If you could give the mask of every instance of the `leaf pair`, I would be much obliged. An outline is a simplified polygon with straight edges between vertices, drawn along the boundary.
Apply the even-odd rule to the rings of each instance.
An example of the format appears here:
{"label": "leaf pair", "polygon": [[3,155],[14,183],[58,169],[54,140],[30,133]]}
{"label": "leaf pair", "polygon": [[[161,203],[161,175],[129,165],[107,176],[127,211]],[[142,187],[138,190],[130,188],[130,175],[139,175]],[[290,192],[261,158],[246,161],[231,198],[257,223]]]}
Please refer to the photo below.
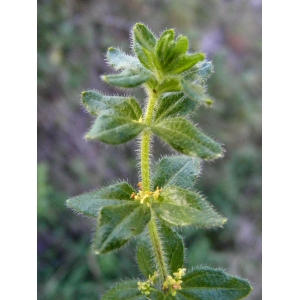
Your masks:
{"label": "leaf pair", "polygon": [[[110,144],[118,144],[127,142],[135,137],[145,129],[148,128],[160,138],[176,150],[187,155],[209,160],[218,158],[222,156],[222,149],[220,145],[195,127],[192,123],[181,117],[168,118],[175,115],[184,115],[190,111],[195,105],[193,101],[183,96],[183,94],[171,95],[162,98],[157,107],[154,118],[154,124],[149,126],[141,122],[142,113],[142,109],[135,99],[131,97],[105,96],[95,91],[82,92],[82,101],[88,112],[98,116],[95,122],[86,137],[90,139],[95,139]],[[181,110],[182,106],[186,108]]]}
{"label": "leaf pair", "polygon": [[[187,189],[191,188],[199,175],[200,169],[200,159],[184,156],[165,156],[156,164],[152,179],[151,187],[154,191],[156,187],[165,188],[171,186],[176,186],[180,188]],[[104,187],[99,190],[95,191],[71,198],[72,199],[67,200],[67,205],[79,212],[90,217],[98,218],[100,209],[106,206],[126,204],[132,201],[131,196],[135,189],[126,182],[121,182],[105,187]]]}
{"label": "leaf pair", "polygon": [[215,269],[208,267],[198,267],[188,272],[182,279],[184,281],[181,285],[181,289],[177,290],[176,295],[172,296],[154,288],[152,288],[149,296],[147,297],[141,294],[141,293],[137,288],[137,280],[131,280],[123,282],[117,285],[103,296],[101,300],[116,300],[114,299],[123,300],[144,300],[148,299],[155,300],[183,300],[192,299],[196,300],[211,299],[234,300],[242,299],[248,295],[252,289],[252,288],[249,282],[238,277],[230,276],[220,269]]}
{"label": "leaf pair", "polygon": [[[151,216],[151,211],[161,220],[170,226],[182,226],[193,225],[204,228],[222,226],[226,220],[216,212],[212,208],[201,195],[186,189],[191,187],[198,174],[199,166],[199,160],[187,157],[165,157],[158,164],[154,173],[152,186],[162,186],[162,191],[157,201],[152,203],[150,208],[133,199],[131,196],[135,192],[134,188],[124,181],[101,189],[97,191],[72,198],[67,201],[67,205],[79,212],[92,217],[98,218],[97,228],[94,240],[94,250],[99,253],[104,253],[121,247],[133,237],[140,234],[148,223]],[[164,167],[168,164],[168,168]],[[163,168],[164,172],[160,172]]]}

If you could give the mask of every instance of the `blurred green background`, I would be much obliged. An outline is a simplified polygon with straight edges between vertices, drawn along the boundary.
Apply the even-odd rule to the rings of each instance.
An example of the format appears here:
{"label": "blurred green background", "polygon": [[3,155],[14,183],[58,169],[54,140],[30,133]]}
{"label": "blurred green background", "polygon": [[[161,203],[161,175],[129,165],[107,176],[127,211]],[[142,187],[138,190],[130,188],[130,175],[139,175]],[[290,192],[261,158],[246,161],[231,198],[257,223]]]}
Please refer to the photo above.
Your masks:
{"label": "blurred green background", "polygon": [[[191,229],[183,231],[187,251],[186,266],[205,265],[224,268],[228,273],[249,279],[254,289],[248,300],[261,300],[261,0],[184,0],[115,0],[38,0],[38,6],[38,220],[38,299],[48,300],[88,300],[97,299],[118,280],[140,276],[135,257],[134,241],[122,250],[101,256],[94,255],[90,248],[95,223],[91,220],[75,214],[66,208],[65,200],[69,197],[115,182],[119,179],[127,179],[134,185],[138,180],[138,171],[136,167],[136,143],[132,142],[121,146],[113,147],[94,142],[86,142],[83,137],[93,121],[80,104],[81,91],[94,88],[108,94],[132,94],[142,101],[144,97],[143,91],[138,89],[127,91],[117,90],[100,81],[99,75],[113,71],[106,65],[103,55],[110,46],[119,47],[130,53],[129,33],[135,22],[146,23],[157,35],[167,28],[174,28],[177,33],[189,36],[191,51],[201,51],[206,53],[208,59],[213,61],[215,72],[208,82],[209,94],[216,100],[213,109],[201,108],[192,118],[207,133],[223,143],[226,149],[225,157],[212,163],[204,163],[201,176],[196,186],[219,211],[230,220],[222,229],[207,231]],[[155,139],[154,159],[171,152]]]}

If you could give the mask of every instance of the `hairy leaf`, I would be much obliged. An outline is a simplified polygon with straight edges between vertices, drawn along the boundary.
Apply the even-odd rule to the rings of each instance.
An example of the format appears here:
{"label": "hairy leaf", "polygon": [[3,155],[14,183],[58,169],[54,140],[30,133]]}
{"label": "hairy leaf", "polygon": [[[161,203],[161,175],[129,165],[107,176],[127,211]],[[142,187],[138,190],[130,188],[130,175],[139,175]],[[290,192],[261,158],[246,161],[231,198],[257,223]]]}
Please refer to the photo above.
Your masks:
{"label": "hairy leaf", "polygon": [[205,55],[202,53],[194,53],[196,54],[184,55],[179,56],[176,62],[172,64],[172,73],[180,74],[181,73],[189,69],[195,65],[199,62],[204,60],[205,59]]}
{"label": "hairy leaf", "polygon": [[157,88],[159,93],[173,92],[180,91],[182,90],[181,83],[179,79],[173,76],[172,77],[170,76],[171,77],[166,77],[162,83]]}
{"label": "hairy leaf", "polygon": [[209,77],[210,78],[213,72],[213,66],[211,62],[209,61],[204,61],[204,62],[200,64],[199,70],[198,72],[202,79],[202,80],[206,81]]}
{"label": "hairy leaf", "polygon": [[138,69],[142,68],[142,66],[137,58],[133,56],[129,55],[126,54],[119,49],[118,49],[111,47],[108,50],[106,55],[107,61],[115,70],[132,69]]}
{"label": "hairy leaf", "polygon": [[222,148],[219,144],[199,130],[191,123],[185,119],[178,117],[179,118],[165,119],[152,126],[151,130],[163,140],[165,141],[175,149],[180,152],[190,156],[198,157],[206,160],[210,160],[222,157]]}
{"label": "hairy leaf", "polygon": [[142,238],[138,241],[137,246],[137,259],[139,267],[145,277],[148,278],[149,275],[153,275],[156,270],[156,267],[153,255],[153,249],[148,239],[144,238]]}
{"label": "hairy leaf", "polygon": [[177,271],[178,269],[183,267],[184,257],[184,249],[183,240],[181,236],[175,231],[164,224],[163,223],[160,225],[159,234],[160,238],[162,242],[165,257],[168,268],[170,273],[178,272]]}
{"label": "hairy leaf", "polygon": [[227,219],[218,214],[202,196],[194,192],[180,188],[176,186],[170,186],[165,188],[160,195],[160,203],[153,203],[152,206],[158,217],[172,225],[184,226],[189,225],[194,225],[205,228],[218,227],[223,226]]}
{"label": "hairy leaf", "polygon": [[129,281],[121,282],[116,285],[110,290],[103,295],[102,300],[117,300],[115,299],[122,300],[145,300],[148,298],[140,292],[138,289],[137,280],[131,280]]}
{"label": "hairy leaf", "polygon": [[110,116],[104,115],[98,117],[93,125],[91,129],[86,136],[86,138],[99,140],[105,143],[112,144],[117,144],[124,143],[136,137],[146,126],[145,124],[134,121],[128,118],[117,116]]}
{"label": "hairy leaf", "polygon": [[161,159],[156,166],[152,179],[152,187],[153,191],[156,187],[164,188],[171,185],[175,185],[184,188],[191,188],[200,172],[200,159],[186,156],[168,156]]}
{"label": "hairy leaf", "polygon": [[181,92],[177,92],[175,93],[169,93],[162,95],[162,96],[159,100],[155,109],[154,116],[154,121],[157,122],[162,119],[168,117],[168,118],[176,116],[185,116],[196,108],[197,104],[198,103],[190,99],[184,95],[185,94]]}
{"label": "hairy leaf", "polygon": [[207,103],[208,96],[205,94],[205,90],[204,89],[201,85],[197,84],[190,83],[184,80],[182,80],[182,84],[183,90],[186,96],[199,104],[203,104]]}
{"label": "hairy leaf", "polygon": [[88,216],[94,217],[98,217],[99,211],[102,207],[117,204],[128,203],[128,201],[133,201],[130,197],[135,190],[126,182],[119,182],[119,183],[105,187],[93,192],[88,193],[68,199],[67,202],[68,207],[73,209]]}
{"label": "hairy leaf", "polygon": [[150,213],[149,209],[144,210],[143,206],[140,203],[134,202],[111,206],[106,206],[101,209],[100,212],[95,236],[93,246],[94,251],[98,254],[102,254],[119,248],[129,241],[133,237],[141,233],[144,229],[150,219]]}
{"label": "hairy leaf", "polygon": [[170,45],[174,39],[174,37],[175,33],[173,29],[168,29],[170,30],[166,30],[160,37],[157,43],[156,48],[156,54],[159,59],[161,68],[165,63],[166,57],[167,57],[170,51]]}
{"label": "hairy leaf", "polygon": [[103,295],[102,300],[145,300],[149,299],[154,300],[168,300],[171,298],[166,298],[163,292],[157,290],[153,288],[151,288],[151,292],[149,296],[148,297],[142,294],[140,290],[138,290],[138,281],[136,280],[129,280],[117,284],[117,285]]}
{"label": "hairy leaf", "polygon": [[106,82],[110,84],[118,87],[127,88],[131,88],[136,87],[142,84],[148,80],[151,76],[151,74],[147,72],[128,70],[124,70],[119,74],[107,75],[103,75],[101,78]]}
{"label": "hairy leaf", "polygon": [[189,43],[187,37],[185,36],[180,35],[175,42],[170,45],[168,54],[166,57],[164,65],[166,70],[166,71],[171,70],[178,57],[181,55],[184,55],[188,49]]}
{"label": "hairy leaf", "polygon": [[111,96],[107,96],[103,95],[96,91],[90,90],[92,91],[84,91],[82,94],[82,101],[86,108],[88,112],[94,115],[104,115],[102,114],[111,115],[116,115],[120,116],[127,117],[133,120],[138,120],[142,115],[142,110],[140,106],[134,98],[130,97]]}
{"label": "hairy leaf", "polygon": [[156,38],[144,24],[138,23],[134,26],[133,31],[133,36],[134,40],[140,44],[141,46],[145,48],[149,51],[154,51],[156,43]]}
{"label": "hairy leaf", "polygon": [[185,36],[180,35],[177,39],[175,45],[174,49],[172,50],[176,53],[174,54],[185,54],[187,52],[189,45],[188,38]]}
{"label": "hairy leaf", "polygon": [[213,66],[211,62],[205,60],[205,61],[202,62],[197,64],[186,72],[184,75],[184,79],[190,82],[197,81],[202,84],[206,82],[208,78],[212,75],[213,71]]}
{"label": "hairy leaf", "polygon": [[175,33],[174,29],[169,29],[162,33],[157,43],[156,48],[156,52],[158,56],[164,55],[167,50],[168,52],[168,46],[170,42],[174,40]]}
{"label": "hairy leaf", "polygon": [[208,267],[198,267],[187,273],[183,278],[183,282],[181,285],[182,289],[177,291],[176,299],[184,300],[193,299],[198,300],[196,299],[203,300],[201,299],[210,300],[220,299],[225,300],[236,300],[241,299],[245,297],[251,292],[252,288],[248,281],[237,277],[230,276],[223,271],[219,269],[215,269]]}
{"label": "hairy leaf", "polygon": [[137,56],[140,62],[146,69],[150,70],[154,70],[156,65],[155,64],[154,59],[155,61],[155,54],[142,47],[141,45],[133,40],[133,49]]}

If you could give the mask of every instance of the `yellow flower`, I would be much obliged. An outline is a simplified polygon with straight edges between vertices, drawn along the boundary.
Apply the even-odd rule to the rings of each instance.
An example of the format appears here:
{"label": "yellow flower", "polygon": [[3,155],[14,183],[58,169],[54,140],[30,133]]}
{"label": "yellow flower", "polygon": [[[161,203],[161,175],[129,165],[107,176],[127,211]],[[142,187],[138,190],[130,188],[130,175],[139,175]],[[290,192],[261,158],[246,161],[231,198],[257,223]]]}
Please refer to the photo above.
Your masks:
{"label": "yellow flower", "polygon": [[180,279],[185,275],[186,269],[184,268],[179,268],[177,272],[173,273],[173,275],[174,275],[176,279]]}
{"label": "yellow flower", "polygon": [[171,286],[176,283],[175,279],[171,276],[167,276],[167,277],[164,283],[163,284],[163,289],[166,290]]}
{"label": "yellow flower", "polygon": [[144,293],[147,297],[150,293],[150,290],[151,286],[154,286],[154,283],[156,279],[158,276],[157,272],[155,271],[153,275],[149,275],[149,279],[148,280],[144,282],[140,282],[140,280],[137,284],[138,286],[138,290],[140,290],[143,295]]}
{"label": "yellow flower", "polygon": [[140,181],[138,184],[139,189],[140,189],[138,193],[133,192],[130,198],[140,202],[142,204],[146,203],[147,206],[150,207],[152,202],[157,200],[162,189],[159,189],[158,186],[154,192],[148,191],[143,191],[142,188],[142,184]]}
{"label": "yellow flower", "polygon": [[158,200],[158,198],[162,190],[163,189],[159,189],[159,187],[156,187],[156,190],[153,192],[153,196],[154,200]]}
{"label": "yellow flower", "polygon": [[151,277],[149,274],[149,277],[148,282],[152,285],[154,285],[155,282],[157,277],[158,277],[158,275],[156,271],[155,271],[153,275]]}
{"label": "yellow flower", "polygon": [[171,276],[170,275],[168,276],[163,284],[163,290],[169,290],[172,296],[175,296],[177,291],[182,289],[181,286],[182,280],[180,280],[185,274],[186,269],[184,268],[179,268],[177,272],[173,273],[175,277],[174,278]]}
{"label": "yellow flower", "polygon": [[138,288],[141,292],[142,294],[149,295],[150,293],[150,284],[147,282],[138,282]]}

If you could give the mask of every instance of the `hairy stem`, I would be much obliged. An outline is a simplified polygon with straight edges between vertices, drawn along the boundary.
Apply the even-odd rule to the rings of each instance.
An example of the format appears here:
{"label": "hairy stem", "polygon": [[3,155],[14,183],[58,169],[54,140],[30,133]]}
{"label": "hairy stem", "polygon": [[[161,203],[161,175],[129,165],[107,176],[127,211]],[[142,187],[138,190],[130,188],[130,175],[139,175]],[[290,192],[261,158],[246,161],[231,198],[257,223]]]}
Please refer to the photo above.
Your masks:
{"label": "hairy stem", "polygon": [[[143,190],[148,191],[150,190],[150,152],[151,136],[151,132],[147,130],[145,130],[142,135],[141,146],[141,170],[142,180]],[[152,124],[151,123],[154,108],[157,97],[155,93],[150,90],[149,91],[149,99],[144,122],[148,125]]]}
{"label": "hairy stem", "polygon": [[148,191],[150,190],[150,161],[149,157],[150,149],[151,138],[151,134],[150,132],[145,130],[142,135],[141,148],[141,166],[142,184],[143,190]]}
{"label": "hairy stem", "polygon": [[159,236],[155,218],[152,211],[152,216],[150,221],[148,225],[150,239],[153,247],[156,260],[159,273],[161,281],[164,282],[168,274],[166,267],[166,265],[164,259],[163,251],[161,241]]}
{"label": "hairy stem", "polygon": [[[167,276],[167,271],[163,253],[162,244],[159,236],[155,218],[152,211],[151,219],[148,225],[150,239],[154,251],[155,259],[157,263],[157,268],[161,281],[163,282]],[[141,164],[142,186],[144,191],[150,191],[151,184],[150,173],[150,153],[151,135],[151,131],[144,131],[142,135],[141,146]],[[155,104],[158,96],[153,90],[149,90],[148,106],[147,107],[144,121],[147,125],[151,124]]]}

